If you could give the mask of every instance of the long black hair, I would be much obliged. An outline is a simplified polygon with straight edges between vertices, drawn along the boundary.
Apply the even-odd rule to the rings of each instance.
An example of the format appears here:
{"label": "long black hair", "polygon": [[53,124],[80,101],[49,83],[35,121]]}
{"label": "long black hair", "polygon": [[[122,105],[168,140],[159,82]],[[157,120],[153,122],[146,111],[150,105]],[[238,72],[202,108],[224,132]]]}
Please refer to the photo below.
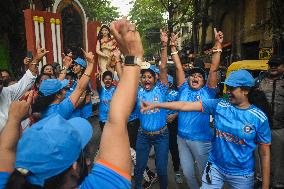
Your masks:
{"label": "long black hair", "polygon": [[40,91],[39,94],[34,103],[33,105],[32,103],[32,113],[41,113],[46,110],[51,103],[56,99],[56,94],[60,93],[60,91],[56,93],[48,96],[44,96]]}
{"label": "long black hair", "polygon": [[240,88],[245,89],[249,91],[248,95],[248,99],[249,103],[254,105],[258,108],[262,110],[267,116],[269,121],[271,121],[271,108],[269,103],[264,92],[255,87],[242,87]]}
{"label": "long black hair", "polygon": [[101,49],[101,40],[103,37],[102,33],[102,29],[104,29],[104,28],[108,30],[109,34],[108,32],[108,38],[111,39],[110,28],[106,25],[102,25],[98,34],[98,38],[100,45],[100,51]]}

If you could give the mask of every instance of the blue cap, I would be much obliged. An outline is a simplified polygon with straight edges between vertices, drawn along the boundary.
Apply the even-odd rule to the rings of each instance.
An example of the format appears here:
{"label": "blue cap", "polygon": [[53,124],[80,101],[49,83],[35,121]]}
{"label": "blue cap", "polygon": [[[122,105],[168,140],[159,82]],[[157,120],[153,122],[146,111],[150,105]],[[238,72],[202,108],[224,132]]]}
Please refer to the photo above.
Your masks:
{"label": "blue cap", "polygon": [[36,123],[24,132],[17,146],[16,159],[16,168],[22,168],[27,170],[31,173],[28,177],[28,181],[32,184],[43,186],[46,179],[47,179],[59,174],[69,168],[79,157],[83,149],[91,138],[93,132],[92,127],[88,121],[82,118],[77,117],[69,120],[66,120],[58,114],[53,114]]}
{"label": "blue cap", "polygon": [[150,69],[156,73],[156,74],[160,74],[160,72],[159,68],[153,65],[151,65],[149,69]]}
{"label": "blue cap", "polygon": [[173,83],[173,77],[170,75],[168,75],[168,83],[174,84]]}
{"label": "blue cap", "polygon": [[86,61],[81,58],[80,59],[79,57],[74,60],[75,63],[80,65],[81,66],[85,68],[87,67],[87,65]]}
{"label": "blue cap", "polygon": [[48,96],[54,94],[59,91],[65,87],[69,84],[69,80],[65,79],[61,81],[62,80],[52,79],[46,79],[48,80],[43,80],[40,85],[39,90],[44,96]]}
{"label": "blue cap", "polygon": [[246,70],[238,70],[230,73],[230,74],[226,79],[224,83],[225,84],[232,87],[243,87],[241,86],[248,87],[253,87],[255,85],[255,81],[252,75]]}

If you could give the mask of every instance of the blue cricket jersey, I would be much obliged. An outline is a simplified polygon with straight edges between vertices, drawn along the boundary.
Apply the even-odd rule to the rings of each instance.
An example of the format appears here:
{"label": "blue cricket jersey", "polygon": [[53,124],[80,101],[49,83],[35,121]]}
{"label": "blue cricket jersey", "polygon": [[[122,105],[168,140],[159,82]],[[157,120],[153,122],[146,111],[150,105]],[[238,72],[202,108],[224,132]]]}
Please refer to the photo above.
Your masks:
{"label": "blue cricket jersey", "polygon": [[104,87],[102,87],[101,91],[99,93],[100,102],[99,103],[99,121],[104,122],[106,122],[108,119],[108,115],[110,108],[110,103],[113,95],[115,91],[116,87],[113,86],[108,89],[107,89]]}
{"label": "blue cricket jersey", "polygon": [[246,109],[239,109],[223,99],[213,99],[211,100],[206,100],[202,101],[203,111],[208,114],[212,114],[214,117],[214,125],[215,129],[214,136],[212,143],[212,148],[210,152],[208,161],[216,165],[219,169],[225,173],[233,175],[243,175],[252,174],[254,171],[254,151],[258,143],[270,144],[271,140],[271,134],[267,116],[259,109],[253,105]]}
{"label": "blue cricket jersey", "polygon": [[117,168],[105,162],[99,161],[94,165],[94,166],[92,170],[89,174],[85,179],[79,188],[80,189],[130,189],[131,187],[131,180],[130,182],[131,176],[127,175]]}
{"label": "blue cricket jersey", "polygon": [[[169,102],[178,101],[179,97],[178,91],[171,89],[168,91],[167,92],[166,96],[167,102]],[[173,110],[171,110],[167,109],[167,115],[169,115],[177,113],[177,111]]]}
{"label": "blue cricket jersey", "polygon": [[[149,131],[157,131],[159,130],[166,125],[167,111],[164,109],[155,108],[154,110],[150,110],[145,113],[140,112],[139,115],[141,126],[144,130]],[[137,102],[140,108],[141,104],[141,101],[156,103],[166,102],[166,93],[168,89],[168,86],[163,84],[162,83],[158,81],[154,87],[150,90],[149,91],[142,88],[141,87],[138,91],[137,98]]]}
{"label": "blue cricket jersey", "polygon": [[[208,142],[211,141],[212,137],[212,131],[210,128],[210,116],[206,114],[204,114],[200,112],[185,112],[179,111],[178,114],[178,135],[182,138],[187,140],[200,141]],[[210,88],[206,85],[200,89],[198,90],[194,90],[190,88],[187,81],[180,86],[178,90],[179,92],[179,101],[183,101],[192,102],[209,99],[211,99],[215,98],[216,93],[216,89],[214,88]]]}

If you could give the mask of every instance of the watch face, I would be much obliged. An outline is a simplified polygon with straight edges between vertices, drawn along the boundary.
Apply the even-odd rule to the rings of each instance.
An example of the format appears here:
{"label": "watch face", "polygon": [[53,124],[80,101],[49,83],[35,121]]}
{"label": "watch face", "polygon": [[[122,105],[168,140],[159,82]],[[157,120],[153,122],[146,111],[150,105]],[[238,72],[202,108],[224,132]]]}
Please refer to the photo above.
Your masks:
{"label": "watch face", "polygon": [[134,64],[135,62],[135,58],[137,57],[133,56],[126,56],[125,59],[125,64]]}

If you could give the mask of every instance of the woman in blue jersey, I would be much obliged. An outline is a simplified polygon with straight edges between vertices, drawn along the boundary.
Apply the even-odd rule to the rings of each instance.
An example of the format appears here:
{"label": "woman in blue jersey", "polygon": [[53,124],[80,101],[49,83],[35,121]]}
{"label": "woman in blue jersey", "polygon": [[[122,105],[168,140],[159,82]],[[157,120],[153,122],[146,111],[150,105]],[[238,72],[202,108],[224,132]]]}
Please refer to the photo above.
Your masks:
{"label": "woman in blue jersey", "polygon": [[[210,128],[210,119],[209,115],[206,115],[199,112],[186,112],[180,111],[178,114],[178,135],[177,140],[181,165],[185,177],[188,185],[192,189],[200,188],[198,180],[200,180],[207,161],[209,151],[211,146],[212,132]],[[186,79],[176,48],[176,39],[177,35],[172,34],[171,43],[172,58],[175,63],[176,70],[176,74],[179,96],[179,101],[185,101],[192,102],[202,100],[215,98],[217,83],[217,73],[220,61],[220,57],[222,50],[222,46],[223,36],[222,32],[217,32],[215,28],[215,43],[213,50],[212,61],[207,81],[205,81],[205,71],[199,67],[195,67],[190,70],[189,77]],[[198,169],[194,169],[196,164]]]}
{"label": "woman in blue jersey", "polygon": [[214,119],[214,137],[212,143],[212,148],[209,154],[208,162],[203,174],[202,181],[202,188],[206,189],[221,188],[225,182],[229,184],[230,188],[253,189],[254,171],[254,156],[253,152],[259,143],[261,151],[263,182],[262,189],[269,189],[270,161],[270,148],[271,136],[268,119],[258,104],[267,100],[265,98],[257,101],[255,101],[260,95],[260,91],[256,91],[253,87],[255,82],[251,74],[245,70],[239,70],[231,73],[225,81],[227,88],[229,100],[217,99],[207,99],[196,102],[174,102],[158,104],[144,104],[144,111],[155,108],[165,108],[182,111],[199,111],[209,115],[213,115]]}
{"label": "woman in blue jersey", "polygon": [[[28,112],[32,96],[30,94],[28,102],[14,102],[11,107],[7,124],[0,136],[0,151],[1,155],[0,160],[0,189],[6,188],[29,189],[35,188],[56,189],[70,188],[91,189],[100,189],[104,188],[109,189],[131,189],[130,175],[131,165],[129,145],[126,123],[135,103],[140,72],[140,67],[132,64],[131,66],[124,66],[123,74],[112,101],[110,110],[109,119],[103,132],[100,145],[100,152],[98,156],[99,160],[94,165],[93,169],[83,181],[82,173],[84,169],[80,155],[85,145],[91,137],[91,126],[86,120],[79,118],[75,118],[68,120],[63,119],[60,115],[53,115],[36,123],[33,127],[26,131],[18,142],[20,135],[18,124],[24,115]],[[111,29],[121,48],[123,53],[129,56],[143,58],[143,49],[139,33],[135,30],[135,26],[131,24],[125,18],[119,21],[111,24]],[[76,185],[80,179],[82,181],[80,186]],[[115,28],[121,28],[119,32]]]}
{"label": "woman in blue jersey", "polygon": [[[159,178],[160,184],[160,189],[166,189],[168,180],[167,179],[167,166],[168,162],[169,140],[168,131],[166,123],[167,115],[166,110],[162,109],[156,109],[153,111],[149,111],[145,113],[139,113],[140,124],[140,128],[138,132],[137,140],[136,145],[136,155],[135,178],[135,187],[138,189],[142,188],[143,173],[147,165],[150,150],[152,145],[154,145],[155,152],[156,156],[156,163],[157,173]],[[158,82],[154,70],[150,69],[145,69],[141,71],[141,81],[142,87],[139,91],[138,89],[137,100],[138,105],[142,101],[161,102],[166,102],[166,93],[168,89],[168,85],[166,65],[167,61],[167,42],[168,40],[166,32],[161,32],[162,52],[162,58],[160,67],[160,77]]]}
{"label": "woman in blue jersey", "polygon": [[[84,73],[78,82],[76,87],[69,97],[65,98],[66,96],[67,86],[69,81],[65,79],[64,80],[50,79],[44,80],[41,84],[39,88],[39,95],[32,106],[33,112],[41,113],[42,118],[46,117],[54,113],[58,113],[59,114],[66,119],[68,119],[71,117],[72,113],[77,106],[78,100],[79,102],[80,97],[85,90],[90,79],[91,74],[93,69],[94,60],[94,56],[92,52],[86,53],[85,51],[85,55],[88,62],[88,65]],[[62,71],[66,72],[66,68]]]}

